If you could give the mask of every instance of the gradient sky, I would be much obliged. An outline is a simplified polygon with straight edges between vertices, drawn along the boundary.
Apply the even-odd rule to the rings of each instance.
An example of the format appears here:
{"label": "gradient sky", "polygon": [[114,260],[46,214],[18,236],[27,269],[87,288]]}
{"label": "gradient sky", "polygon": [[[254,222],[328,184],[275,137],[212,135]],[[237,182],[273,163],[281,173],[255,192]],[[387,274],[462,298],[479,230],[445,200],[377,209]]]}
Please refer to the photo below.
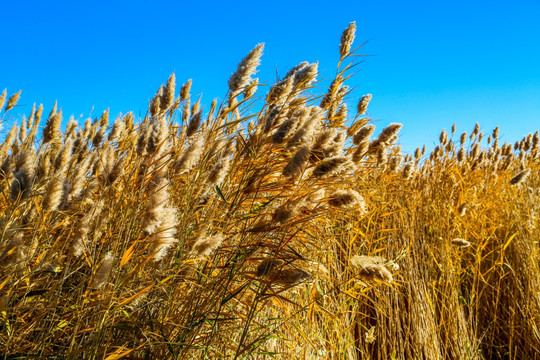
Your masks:
{"label": "gradient sky", "polygon": [[540,128],[540,0],[506,1],[268,1],[99,1],[20,1],[2,2],[2,49],[0,53],[0,91],[7,87],[9,95],[22,88],[21,99],[13,114],[28,114],[33,103],[43,103],[47,114],[57,99],[66,119],[72,114],[77,118],[96,117],[109,107],[112,116],[132,110],[139,115],[144,115],[149,99],[172,72],[176,73],[178,85],[193,78],[192,93],[203,94],[203,104],[209,105],[214,97],[223,98],[227,90],[227,81],[241,59],[260,41],[266,44],[258,78],[268,84],[274,83],[277,73],[283,76],[288,69],[302,61],[319,61],[321,94],[335,75],[341,33],[352,20],[357,22],[356,44],[369,41],[359,52],[371,56],[363,58],[356,74],[347,84],[356,90],[346,99],[354,109],[358,100],[365,92],[374,94],[369,111],[379,130],[391,122],[403,122],[400,142],[406,152],[424,144],[433,147],[442,129],[448,129],[456,121],[458,132],[471,131],[477,121],[488,134],[495,126],[500,125],[502,141],[512,142]]}

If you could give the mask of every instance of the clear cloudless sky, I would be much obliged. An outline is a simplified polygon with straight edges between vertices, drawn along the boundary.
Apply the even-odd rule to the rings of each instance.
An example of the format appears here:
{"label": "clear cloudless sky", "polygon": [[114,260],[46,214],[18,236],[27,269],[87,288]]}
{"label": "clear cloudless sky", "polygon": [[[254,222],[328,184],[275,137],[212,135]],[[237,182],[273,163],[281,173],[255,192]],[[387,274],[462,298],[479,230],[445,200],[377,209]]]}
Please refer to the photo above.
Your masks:
{"label": "clear cloudless sky", "polygon": [[[177,1],[28,1],[2,1],[0,8],[2,37],[0,56],[0,91],[7,87],[9,95],[22,88],[21,105],[11,111],[16,115],[28,114],[33,103],[44,103],[46,115],[56,99],[66,118],[72,114],[83,121],[89,116],[96,117],[109,107],[113,120],[119,112],[133,111],[144,117],[149,99],[172,72],[176,73],[178,86],[192,77],[192,93],[203,94],[202,103],[208,107],[214,97],[223,99],[227,90],[227,81],[241,59],[259,42],[266,43],[258,78],[268,84],[301,61],[319,61],[321,94],[335,75],[341,33],[352,20],[357,23],[356,44],[368,41],[359,52],[371,56],[363,58],[356,75],[347,83],[356,90],[346,99],[353,110],[362,94],[373,93],[373,98],[368,111],[380,130],[391,122],[403,122],[400,142],[406,152],[424,144],[433,148],[442,129],[448,129],[456,121],[458,132],[471,131],[477,121],[488,134],[497,124],[501,129],[501,141],[513,142],[530,132],[540,128],[540,0],[493,1],[384,1]],[[9,129],[6,123],[0,137]]]}

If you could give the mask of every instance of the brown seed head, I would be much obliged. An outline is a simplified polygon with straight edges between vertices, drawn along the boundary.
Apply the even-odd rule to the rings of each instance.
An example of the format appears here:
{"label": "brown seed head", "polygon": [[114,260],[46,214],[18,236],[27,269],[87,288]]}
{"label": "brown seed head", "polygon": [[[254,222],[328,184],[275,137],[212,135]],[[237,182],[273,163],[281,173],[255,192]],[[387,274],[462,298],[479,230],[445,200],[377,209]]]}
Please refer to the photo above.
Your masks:
{"label": "brown seed head", "polygon": [[372,98],[372,94],[365,94],[360,100],[357,107],[358,113],[358,115],[364,115],[367,111],[368,106]]}
{"label": "brown seed head", "polygon": [[269,275],[271,283],[279,284],[287,286],[291,286],[307,280],[311,277],[308,273],[302,270],[298,269],[285,269],[281,270],[272,271]]}
{"label": "brown seed head", "polygon": [[266,259],[262,261],[261,262],[257,267],[256,274],[258,276],[264,276],[268,275],[283,265],[283,261],[275,259]]}
{"label": "brown seed head", "polygon": [[160,104],[161,108],[162,111],[166,111],[171,108],[174,103],[175,93],[176,81],[175,77],[175,73],[172,73],[168,79],[168,80],[164,89]]}
{"label": "brown seed head", "polygon": [[378,138],[379,142],[386,142],[399,132],[403,125],[399,123],[392,123],[382,131]]}
{"label": "brown seed head", "polygon": [[283,175],[287,177],[296,177],[300,175],[304,167],[307,163],[311,155],[310,147],[304,146],[298,150],[294,155],[286,166],[283,171]]}
{"label": "brown seed head", "polygon": [[344,31],[341,38],[340,49],[340,53],[341,59],[345,58],[349,53],[351,49],[352,43],[354,42],[355,36],[356,26],[355,22],[351,22],[347,28]]}
{"label": "brown seed head", "polygon": [[0,111],[1,111],[5,103],[7,95],[7,89],[4,89],[2,93],[0,95]]}
{"label": "brown seed head", "polygon": [[510,180],[510,184],[515,185],[517,185],[525,181],[530,174],[530,169],[525,169],[516,175]]}
{"label": "brown seed head", "polygon": [[465,248],[470,246],[472,244],[468,241],[460,238],[456,238],[451,240],[451,244],[461,248]]}
{"label": "brown seed head", "polygon": [[458,208],[458,215],[460,216],[464,216],[466,213],[467,209],[467,205],[466,203],[462,203]]}
{"label": "brown seed head", "polygon": [[92,283],[91,288],[96,290],[102,287],[107,281],[114,261],[114,257],[110,251],[106,255],[98,270],[97,270]]}
{"label": "brown seed head", "polygon": [[367,211],[367,207],[366,203],[364,199],[357,191],[348,189],[350,190],[340,190],[336,191],[329,196],[328,200],[328,204],[332,206],[347,209],[351,209],[355,208],[359,209],[362,214],[365,214]]}
{"label": "brown seed head", "polygon": [[[12,95],[9,99],[7,103],[7,105],[4,111],[6,112],[13,108],[17,103],[19,99],[21,92],[21,90],[18,91],[18,92]],[[1,110],[1,106],[0,108]]]}
{"label": "brown seed head", "polygon": [[251,80],[251,76],[256,73],[256,70],[260,63],[260,58],[262,54],[264,47],[264,43],[256,45],[256,46],[239,64],[236,72],[232,74],[230,78],[228,83],[231,94],[231,97],[235,97],[242,88],[249,84]]}
{"label": "brown seed head", "polygon": [[374,125],[367,125],[363,127],[353,136],[353,143],[358,146],[361,142],[368,141],[369,139],[372,135],[374,133],[375,127]]}
{"label": "brown seed head", "polygon": [[[59,139],[60,133],[60,129],[62,118],[62,109],[57,113],[50,115],[43,130],[43,144],[51,142],[55,142]],[[56,102],[55,104],[54,110],[56,107]]]}
{"label": "brown seed head", "polygon": [[186,83],[182,85],[180,92],[180,97],[181,101],[186,101],[190,96],[190,92],[192,84],[192,79],[189,79]]}
{"label": "brown seed head", "polygon": [[356,255],[351,258],[351,264],[359,268],[359,275],[365,277],[378,280],[385,281],[389,283],[393,281],[393,277],[389,270],[383,265],[386,259],[376,256],[360,256]]}
{"label": "brown seed head", "polygon": [[195,256],[205,256],[209,255],[216,249],[220,246],[223,241],[223,236],[220,234],[210,236],[202,236],[197,240],[193,246],[192,250]]}
{"label": "brown seed head", "polygon": [[187,127],[186,134],[187,137],[189,137],[195,133],[199,128],[201,121],[202,115],[202,111],[197,111],[191,118]]}
{"label": "brown seed head", "polygon": [[318,72],[318,63],[313,63],[299,70],[294,73],[294,82],[293,87],[299,87],[299,89],[303,89],[309,87],[316,79]]}
{"label": "brown seed head", "polygon": [[324,160],[318,165],[315,168],[313,172],[313,176],[318,177],[330,176],[335,174],[349,167],[351,161],[346,157],[342,156],[340,157],[335,157]]}

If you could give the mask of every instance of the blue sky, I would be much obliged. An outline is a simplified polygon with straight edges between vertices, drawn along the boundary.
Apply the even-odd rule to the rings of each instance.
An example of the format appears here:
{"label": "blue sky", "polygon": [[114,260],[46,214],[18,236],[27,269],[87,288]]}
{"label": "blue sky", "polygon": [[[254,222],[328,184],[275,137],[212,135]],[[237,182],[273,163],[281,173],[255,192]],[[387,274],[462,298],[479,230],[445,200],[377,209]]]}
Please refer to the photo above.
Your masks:
{"label": "blue sky", "polygon": [[301,61],[319,61],[321,94],[335,75],[341,31],[353,20],[357,23],[356,45],[368,40],[360,52],[371,56],[363,58],[356,74],[347,84],[357,89],[347,100],[353,108],[362,94],[373,93],[369,111],[379,130],[391,122],[403,122],[400,142],[407,152],[425,143],[432,148],[442,128],[448,129],[456,121],[458,130],[470,132],[477,121],[488,134],[497,124],[501,129],[502,141],[512,142],[540,127],[540,0],[506,1],[346,1],[333,2],[265,1],[209,2],[181,1],[20,1],[2,3],[2,50],[0,54],[0,91],[7,87],[10,94],[22,89],[22,97],[14,114],[28,114],[33,103],[43,103],[47,113],[56,99],[66,116],[97,117],[108,107],[112,116],[131,110],[144,116],[149,99],[172,72],[176,73],[178,85],[193,78],[192,93],[203,94],[203,104],[209,105],[214,97],[223,98],[227,90],[227,81],[240,59],[260,41],[266,44],[258,77],[268,84]]}

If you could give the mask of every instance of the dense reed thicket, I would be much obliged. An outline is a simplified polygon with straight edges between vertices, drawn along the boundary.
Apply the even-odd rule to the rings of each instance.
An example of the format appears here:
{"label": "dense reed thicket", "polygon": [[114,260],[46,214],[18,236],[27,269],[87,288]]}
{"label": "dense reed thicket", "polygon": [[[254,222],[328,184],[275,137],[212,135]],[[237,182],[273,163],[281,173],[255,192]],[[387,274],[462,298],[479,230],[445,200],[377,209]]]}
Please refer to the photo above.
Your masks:
{"label": "dense reed thicket", "polygon": [[[355,26],[353,22],[342,35],[337,75],[326,92],[317,96],[317,63],[300,63],[272,85],[264,87],[254,77],[264,46],[259,44],[242,60],[230,78],[228,96],[220,105],[215,99],[207,110],[190,96],[191,80],[177,89],[174,73],[152,98],[147,115],[139,121],[130,112],[110,121],[108,110],[100,118],[79,124],[71,118],[62,132],[63,111],[55,105],[46,117],[42,105],[17,120],[0,147],[0,352],[10,359],[34,357],[84,359],[153,358],[196,359],[240,358],[313,359],[532,359],[540,357],[540,282],[539,259],[540,163],[538,131],[513,144],[500,144],[498,127],[486,137],[477,124],[471,135],[442,131],[439,145],[429,154],[419,148],[414,154],[402,155],[397,135],[402,125],[393,123],[378,133],[366,111],[372,95],[355,96],[345,84],[353,69]],[[5,90],[0,99],[1,120],[10,120],[21,92],[8,96]],[[358,100],[357,109],[348,109],[344,97]]]}

